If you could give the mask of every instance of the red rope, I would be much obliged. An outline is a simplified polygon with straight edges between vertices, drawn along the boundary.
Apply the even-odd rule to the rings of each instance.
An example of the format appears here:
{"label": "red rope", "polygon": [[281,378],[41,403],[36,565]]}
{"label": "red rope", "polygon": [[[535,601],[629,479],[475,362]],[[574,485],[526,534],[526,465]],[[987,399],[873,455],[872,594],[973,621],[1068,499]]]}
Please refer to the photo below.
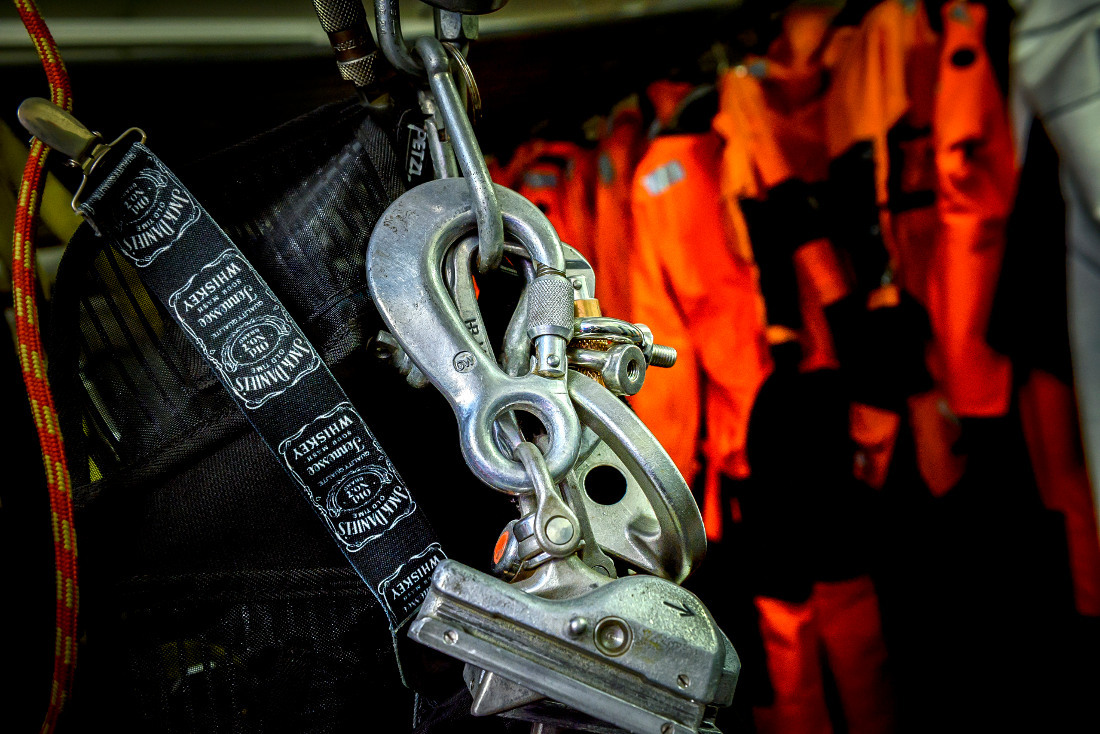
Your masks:
{"label": "red rope", "polygon": [[[46,734],[53,732],[70,691],[76,660],[76,642],[78,607],[76,542],[73,521],[71,486],[56,409],[46,373],[46,358],[41,339],[39,314],[36,299],[36,230],[45,177],[45,160],[50,149],[37,139],[33,139],[18,195],[14,232],[12,273],[19,356],[24,380],[39,437],[50,499],[56,575],[56,623],[53,679],[48,709],[40,731]],[[56,45],[33,0],[13,0],[39,55],[48,80],[53,103],[68,111],[72,108],[70,82]]]}

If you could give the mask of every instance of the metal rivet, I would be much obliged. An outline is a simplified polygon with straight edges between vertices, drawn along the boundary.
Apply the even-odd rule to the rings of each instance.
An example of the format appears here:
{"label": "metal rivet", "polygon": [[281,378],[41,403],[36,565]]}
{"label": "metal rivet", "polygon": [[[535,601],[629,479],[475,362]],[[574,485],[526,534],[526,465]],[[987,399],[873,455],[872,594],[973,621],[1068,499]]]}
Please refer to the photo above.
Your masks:
{"label": "metal rivet", "polygon": [[569,542],[572,538],[574,534],[574,529],[572,523],[566,518],[560,515],[552,517],[546,524],[545,529],[546,535],[548,540],[556,545],[563,545]]}
{"label": "metal rivet", "polygon": [[680,674],[677,678],[677,683],[680,688],[686,689],[690,684],[690,677],[686,674]]}
{"label": "metal rivet", "polygon": [[630,647],[632,640],[631,630],[627,623],[620,619],[608,616],[598,623],[595,630],[595,642],[598,648],[607,655],[614,656],[622,654]]}
{"label": "metal rivet", "polygon": [[579,637],[587,631],[589,624],[587,620],[583,617],[578,616],[573,618],[569,621],[568,628],[568,632],[571,637]]}
{"label": "metal rivet", "polygon": [[452,645],[457,643],[459,637],[458,632],[452,629],[448,629],[443,636],[445,642]]}
{"label": "metal rivet", "polygon": [[558,355],[552,354],[547,357],[547,362],[551,367],[555,367],[559,366],[560,362]]}

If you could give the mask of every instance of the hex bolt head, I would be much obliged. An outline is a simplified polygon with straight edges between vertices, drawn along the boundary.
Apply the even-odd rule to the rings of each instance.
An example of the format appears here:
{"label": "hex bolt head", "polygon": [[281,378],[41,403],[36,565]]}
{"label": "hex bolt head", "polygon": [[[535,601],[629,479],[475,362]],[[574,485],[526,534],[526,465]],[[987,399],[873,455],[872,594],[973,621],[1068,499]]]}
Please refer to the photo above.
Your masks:
{"label": "hex bolt head", "polygon": [[581,636],[588,630],[589,624],[587,619],[580,616],[572,617],[568,624],[568,632],[569,636],[576,638]]}
{"label": "hex bolt head", "polygon": [[557,545],[565,545],[573,538],[574,530],[572,523],[565,517],[559,515],[553,517],[546,523],[545,528],[546,537],[553,543]]}
{"label": "hex bolt head", "polygon": [[595,642],[598,649],[608,656],[619,656],[628,650],[632,642],[632,633],[628,624],[619,618],[611,617],[606,617],[599,622],[595,629]]}

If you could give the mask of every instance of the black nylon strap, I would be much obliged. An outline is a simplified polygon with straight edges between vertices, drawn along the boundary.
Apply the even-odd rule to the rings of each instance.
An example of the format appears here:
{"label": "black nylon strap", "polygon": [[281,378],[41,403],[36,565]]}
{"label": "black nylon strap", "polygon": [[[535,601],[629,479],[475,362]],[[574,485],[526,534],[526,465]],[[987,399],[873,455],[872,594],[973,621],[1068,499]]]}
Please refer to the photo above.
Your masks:
{"label": "black nylon strap", "polygon": [[415,613],[426,593],[434,566],[445,556],[429,524],[384,451],[316,351],[265,282],[207,212],[159,159],[140,143],[133,143],[83,204],[83,214],[136,269],[144,285],[157,296],[215,372],[246,417],[301,489],[354,569],[363,578],[385,610],[392,635]]}

